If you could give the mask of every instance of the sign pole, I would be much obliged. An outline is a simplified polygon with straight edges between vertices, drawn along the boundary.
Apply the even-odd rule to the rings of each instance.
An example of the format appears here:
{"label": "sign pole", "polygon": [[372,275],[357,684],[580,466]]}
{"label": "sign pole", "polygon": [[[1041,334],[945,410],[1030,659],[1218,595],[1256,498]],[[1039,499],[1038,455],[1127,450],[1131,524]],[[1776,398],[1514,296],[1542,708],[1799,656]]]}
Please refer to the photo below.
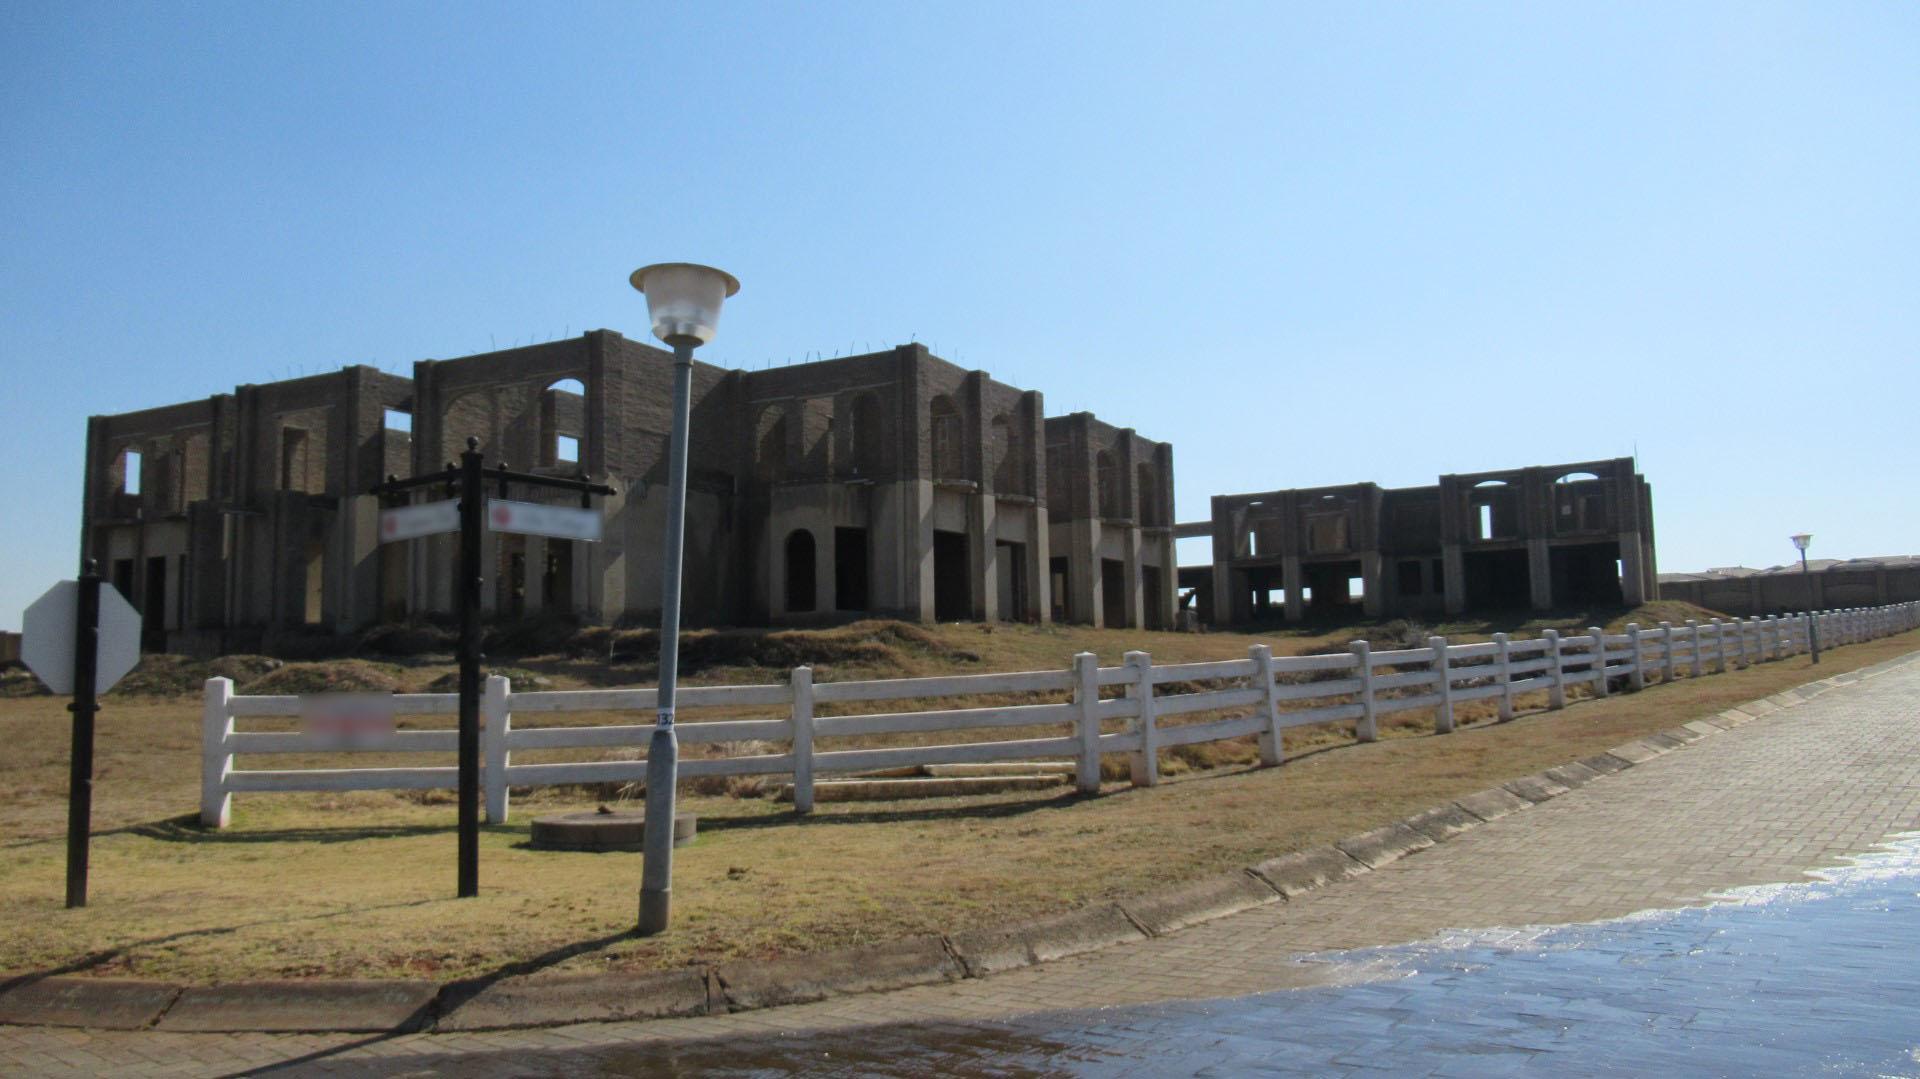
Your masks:
{"label": "sign pole", "polygon": [[[370,490],[374,495],[390,495],[443,483],[456,499],[383,509],[380,516],[381,542],[394,542],[454,531],[459,533],[459,557],[454,570],[454,601],[458,624],[458,897],[478,896],[480,769],[479,709],[482,655],[481,611],[483,582],[483,538],[491,512],[495,526],[503,530],[592,541],[600,538],[600,520],[581,511],[505,501],[509,483],[579,491],[585,503],[589,494],[614,494],[611,485],[510,471],[503,464],[487,470],[477,437],[469,437],[459,464],[449,463],[444,471],[403,480],[391,476]],[[492,476],[502,497],[490,510],[484,481]]]}
{"label": "sign pole", "polygon": [[458,896],[462,898],[478,896],[479,698],[480,693],[482,576],[481,567],[485,496],[482,460],[477,438],[469,438],[461,462],[460,531],[460,556],[456,591],[459,623],[458,724]]}
{"label": "sign pole", "polygon": [[87,905],[92,790],[93,786],[97,671],[101,580],[94,560],[86,559],[79,582],[75,630],[73,699],[69,707],[73,715],[70,769],[66,888],[66,906],[70,909]]}

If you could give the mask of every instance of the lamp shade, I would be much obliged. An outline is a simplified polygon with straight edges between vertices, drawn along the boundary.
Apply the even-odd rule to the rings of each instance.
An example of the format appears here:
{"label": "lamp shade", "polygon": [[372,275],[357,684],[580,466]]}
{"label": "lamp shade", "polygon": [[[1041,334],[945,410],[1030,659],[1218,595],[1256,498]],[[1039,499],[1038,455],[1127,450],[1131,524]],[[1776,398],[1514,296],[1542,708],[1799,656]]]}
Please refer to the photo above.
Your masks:
{"label": "lamp shade", "polygon": [[1797,534],[1790,537],[1796,548],[1803,553],[1807,550],[1811,539],[1811,534]]}
{"label": "lamp shade", "polygon": [[711,267],[689,263],[660,263],[636,269],[630,276],[630,284],[646,295],[654,336],[671,344],[677,338],[691,338],[704,345],[713,338],[724,299],[738,292],[739,282],[729,274]]}

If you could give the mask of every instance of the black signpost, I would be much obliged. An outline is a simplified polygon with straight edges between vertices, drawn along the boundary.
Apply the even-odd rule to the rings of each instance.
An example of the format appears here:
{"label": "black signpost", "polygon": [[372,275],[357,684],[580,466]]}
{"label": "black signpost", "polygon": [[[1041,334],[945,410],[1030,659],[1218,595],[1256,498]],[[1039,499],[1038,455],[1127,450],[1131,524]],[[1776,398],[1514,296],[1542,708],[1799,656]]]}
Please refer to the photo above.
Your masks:
{"label": "black signpost", "polygon": [[459,464],[450,463],[443,472],[403,480],[391,477],[371,490],[374,495],[393,494],[440,483],[458,494],[460,549],[454,588],[458,624],[458,897],[478,896],[478,855],[480,738],[479,713],[481,682],[482,535],[486,525],[485,481],[495,479],[504,495],[507,483],[580,492],[584,509],[592,494],[611,495],[615,491],[609,484],[511,471],[502,465],[486,469],[477,438],[469,438]]}
{"label": "black signpost", "polygon": [[101,579],[94,559],[86,559],[80,578],[75,624],[73,701],[68,706],[73,715],[71,740],[66,889],[66,906],[73,909],[87,904],[91,807],[94,772],[95,718],[98,710],[96,697]]}

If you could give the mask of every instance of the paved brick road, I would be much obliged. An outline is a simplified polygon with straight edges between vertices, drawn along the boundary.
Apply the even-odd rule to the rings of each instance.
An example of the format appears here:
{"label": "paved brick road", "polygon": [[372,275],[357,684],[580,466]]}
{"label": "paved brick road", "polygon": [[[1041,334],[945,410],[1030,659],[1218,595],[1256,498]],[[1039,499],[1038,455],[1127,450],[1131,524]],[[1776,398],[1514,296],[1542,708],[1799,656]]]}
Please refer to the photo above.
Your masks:
{"label": "paved brick road", "polygon": [[886,1023],[996,1019],[1033,1011],[1230,996],[1323,982],[1331,967],[1299,958],[1306,953],[1423,939],[1446,929],[1583,921],[1690,903],[1726,887],[1788,880],[1873,846],[1888,834],[1920,828],[1920,662],[1904,662],[1887,671],[1619,773],[1354,880],[1157,939],[984,979],[728,1016],[490,1033],[365,1037],[103,1033],[45,1028],[0,1028],[0,1073],[231,1073],[281,1062],[297,1070],[396,1073],[524,1074],[591,1064],[615,1046],[720,1037],[736,1047],[744,1037]]}

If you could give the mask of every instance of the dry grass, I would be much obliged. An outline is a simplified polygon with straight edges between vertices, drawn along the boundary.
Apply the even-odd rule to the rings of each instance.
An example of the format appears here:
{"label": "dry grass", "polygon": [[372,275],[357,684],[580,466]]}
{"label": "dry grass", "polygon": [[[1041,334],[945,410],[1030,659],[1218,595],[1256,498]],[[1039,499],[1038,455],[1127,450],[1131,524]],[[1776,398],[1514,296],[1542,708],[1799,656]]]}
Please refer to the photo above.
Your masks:
{"label": "dry grass", "polygon": [[[1920,633],[1829,651],[1818,670],[1798,658],[1491,724],[1490,707],[1460,708],[1461,732],[1435,737],[1413,717],[1384,725],[1382,742],[1351,745],[1350,729],[1319,727],[1289,732],[1285,768],[1211,767],[1247,747],[1192,761],[1167,754],[1168,783],[1149,791],[1112,785],[1098,798],[1036,793],[894,804],[824,804],[807,820],[771,800],[688,793],[687,807],[701,816],[701,838],[677,857],[675,932],[649,941],[632,937],[640,856],[537,852],[524,845],[531,816],[583,804],[559,791],[516,800],[514,824],[484,831],[481,899],[453,901],[453,811],[447,794],[237,795],[233,829],[207,834],[191,823],[198,782],[198,712],[190,699],[108,699],[101,723],[92,906],[79,912],[60,909],[66,739],[64,701],[43,697],[0,701],[11,752],[4,767],[0,916],[17,928],[0,943],[0,971],[63,970],[208,981],[257,976],[460,976],[521,962],[555,970],[637,969],[820,949],[1035,916],[1204,874],[1353,833],[1457,796],[1814,678],[1855,668],[1920,648]],[[1260,639],[1289,654],[1346,640],[1354,631],[1256,637],[965,626],[939,628],[940,649],[889,659],[889,674],[952,672],[938,651],[977,653],[965,670],[1053,668],[1082,647],[1113,664],[1127,648],[1150,648],[1159,662],[1232,657]],[[866,677],[854,664],[834,677]]]}

